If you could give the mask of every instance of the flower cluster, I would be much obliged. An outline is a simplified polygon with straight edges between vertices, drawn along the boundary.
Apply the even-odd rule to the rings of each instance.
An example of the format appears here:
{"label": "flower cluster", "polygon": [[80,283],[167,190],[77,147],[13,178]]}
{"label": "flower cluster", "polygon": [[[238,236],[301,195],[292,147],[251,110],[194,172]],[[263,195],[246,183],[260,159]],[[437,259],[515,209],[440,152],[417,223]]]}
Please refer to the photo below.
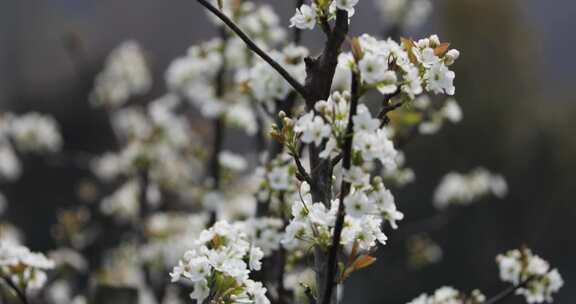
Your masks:
{"label": "flower cluster", "polygon": [[12,281],[17,286],[21,286],[24,290],[31,289],[39,289],[45,284],[47,277],[45,271],[54,268],[54,262],[41,253],[32,252],[26,247],[8,242],[4,241],[0,241],[0,276]]}
{"label": "flower cluster", "polygon": [[139,44],[134,41],[126,41],[113,50],[107,59],[104,70],[97,76],[91,98],[92,104],[100,106],[106,106],[111,108],[115,108],[123,105],[132,97],[142,95],[148,92],[152,84],[152,78],[147,64],[145,55]]}
{"label": "flower cluster", "polygon": [[[227,124],[241,128],[251,135],[257,132],[256,116],[251,104],[252,96],[247,94],[249,81],[255,70],[259,65],[254,63],[254,58],[239,38],[231,36],[227,32],[224,37],[208,41],[199,45],[190,47],[186,55],[173,61],[166,72],[166,81],[170,90],[189,101],[202,112],[204,116],[209,118],[224,117]],[[265,5],[257,6],[253,3],[248,1],[237,3],[233,1],[223,1],[223,11],[233,17],[237,24],[249,34],[257,43],[266,49],[277,44],[284,38],[284,31],[279,25],[279,19],[270,7]],[[280,77],[274,74],[273,78],[279,82],[272,85],[286,87]],[[258,97],[262,89],[256,88],[253,95]],[[259,79],[258,84],[263,86],[266,82]],[[214,82],[219,82],[215,87]]]}
{"label": "flower cluster", "polygon": [[512,284],[518,287],[516,293],[525,297],[528,303],[535,303],[552,302],[552,294],[557,292],[565,284],[557,269],[551,269],[549,263],[537,255],[533,254],[530,249],[524,248],[520,250],[511,250],[504,254],[498,255],[496,259],[499,267],[501,280]]}
{"label": "flower cluster", "polygon": [[421,268],[430,264],[437,263],[442,259],[443,253],[442,248],[435,242],[426,235],[419,234],[410,237],[407,242],[408,264],[411,267],[416,269]]}
{"label": "flower cluster", "polygon": [[239,228],[221,220],[209,229],[202,232],[191,249],[184,254],[184,256],[170,274],[174,283],[181,280],[193,283],[194,289],[190,297],[201,303],[207,299],[219,303],[228,303],[249,302],[259,304],[265,304],[270,303],[265,294],[266,290],[261,283],[249,279],[250,272],[260,270],[264,251],[249,242],[245,233]]}
{"label": "flower cluster", "polygon": [[456,74],[448,68],[459,56],[459,52],[454,49],[449,49],[449,44],[440,42],[439,38],[435,35],[416,41],[409,39],[403,38],[401,45],[391,39],[385,40],[379,40],[367,34],[363,34],[353,42],[353,53],[342,53],[339,58],[339,67],[336,73],[345,75],[335,75],[335,79],[346,79],[346,74],[350,75],[350,70],[359,70],[363,85],[365,89],[375,88],[382,94],[395,94],[400,93],[403,99],[412,100],[418,95],[425,91],[430,93],[454,95],[455,89],[453,82]]}
{"label": "flower cluster", "polygon": [[355,12],[355,6],[358,4],[359,0],[335,0],[333,1],[316,1],[310,5],[304,4],[298,8],[293,16],[290,20],[290,27],[295,27],[299,29],[314,29],[317,23],[322,22],[323,19],[328,20],[335,18],[337,10],[342,10],[347,12],[349,17],[353,16]]}
{"label": "flower cluster", "polygon": [[483,168],[478,168],[467,174],[461,174],[453,172],[445,175],[436,189],[434,196],[434,205],[439,209],[443,209],[452,204],[463,205],[468,205],[488,195],[494,195],[500,198],[506,196],[508,189],[506,181],[501,175],[493,174]]}
{"label": "flower cluster", "polygon": [[178,99],[171,95],[167,95],[150,103],[146,109],[135,106],[131,107],[125,107],[114,112],[112,117],[113,127],[122,144],[119,151],[109,152],[95,159],[92,163],[92,169],[97,177],[106,182],[112,182],[124,178],[128,178],[114,196],[105,200],[102,206],[103,210],[112,212],[119,211],[128,216],[137,214],[137,209],[139,186],[135,179],[144,170],[148,171],[150,182],[146,190],[150,202],[159,201],[160,189],[171,191],[175,193],[181,193],[189,190],[190,183],[198,178],[201,165],[197,154],[200,144],[195,139],[195,134],[191,131],[187,118],[183,115],[177,114],[176,110],[179,104]]}
{"label": "flower cluster", "polygon": [[15,180],[21,175],[21,165],[18,157],[17,152],[28,153],[49,153],[58,152],[62,146],[62,137],[57,123],[53,117],[38,113],[33,112],[21,115],[17,115],[10,113],[6,113],[0,116],[0,178],[8,180]]}
{"label": "flower cluster", "polygon": [[127,221],[130,220],[135,220],[139,213],[140,208],[139,195],[140,187],[137,181],[131,180],[120,187],[112,194],[102,200],[100,207],[103,214],[113,216],[118,219]]}
{"label": "flower cluster", "polygon": [[[251,1],[221,0],[223,1],[212,0],[213,4],[218,6],[223,13],[235,21],[236,24],[259,44],[263,46],[276,44],[282,41],[286,35],[284,28],[281,26],[279,18],[270,5],[257,5]],[[212,14],[208,14],[209,18],[217,25],[222,25],[222,21]],[[241,42],[237,41],[236,45],[242,47]],[[241,53],[236,48],[235,53]],[[232,51],[229,53],[232,55]]]}
{"label": "flower cluster", "polygon": [[[376,177],[372,186],[357,190],[345,198],[345,203],[347,214],[344,220],[345,224],[342,233],[341,243],[349,252],[356,245],[361,252],[368,252],[379,243],[385,245],[387,238],[382,231],[383,218],[389,222],[392,227],[396,228],[396,221],[403,218],[403,214],[397,211],[392,195]],[[321,203],[313,203],[308,184],[303,183],[300,192],[302,198],[292,204],[291,212],[293,217],[286,229],[282,242],[285,248],[292,249],[317,244],[324,247],[329,247],[334,228],[339,200],[333,200],[329,210]]]}
{"label": "flower cluster", "polygon": [[459,123],[462,119],[463,114],[459,105],[455,99],[451,97],[444,101],[440,108],[434,107],[429,96],[425,95],[421,95],[414,100],[412,109],[408,112],[420,118],[415,121],[418,123],[418,129],[419,133],[428,135],[437,133],[442,127],[445,121],[455,124]]}
{"label": "flower cluster", "polygon": [[451,287],[446,286],[438,289],[432,295],[424,294],[421,295],[408,303],[406,304],[479,304],[485,302],[486,298],[479,290],[474,290],[469,296]]}
{"label": "flower cluster", "polygon": [[[325,148],[319,155],[323,158],[333,157],[342,152],[342,148],[346,134],[350,104],[350,94],[346,90],[344,93],[334,92],[327,101],[320,101],[316,103],[315,110],[302,115],[295,123],[294,130],[299,137],[300,141],[307,144],[313,143],[319,145],[326,140]],[[348,172],[344,172],[344,176],[353,184],[361,184],[368,181],[369,177],[365,171],[369,168],[372,161],[377,160],[388,169],[396,169],[396,158],[398,154],[390,138],[390,131],[381,125],[380,121],[372,116],[368,108],[364,104],[359,104],[356,115],[353,117],[354,127],[353,152],[354,157],[353,167]]]}
{"label": "flower cluster", "polygon": [[53,117],[37,113],[28,113],[20,116],[12,116],[9,123],[10,134],[18,150],[25,152],[54,152],[59,151],[62,145],[62,138],[57,124]]}

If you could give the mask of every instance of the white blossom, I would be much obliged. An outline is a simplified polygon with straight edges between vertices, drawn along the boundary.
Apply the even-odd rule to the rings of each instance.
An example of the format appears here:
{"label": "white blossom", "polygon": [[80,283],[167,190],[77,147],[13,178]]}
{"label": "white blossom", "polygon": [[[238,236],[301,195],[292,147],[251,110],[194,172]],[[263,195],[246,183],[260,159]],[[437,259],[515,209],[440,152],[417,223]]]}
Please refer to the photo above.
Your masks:
{"label": "white blossom", "polygon": [[455,72],[451,71],[442,63],[434,63],[425,73],[424,78],[426,81],[426,88],[427,90],[437,94],[444,93],[450,95],[454,95],[455,89],[453,83],[455,76]]}
{"label": "white blossom", "polygon": [[107,59],[105,68],[96,78],[94,89],[91,96],[91,100],[94,105],[116,107],[123,106],[131,97],[144,94],[150,89],[152,80],[147,65],[144,53],[138,43],[134,41],[126,41],[121,44],[111,52]]}
{"label": "white blossom", "polygon": [[490,194],[501,198],[506,195],[508,191],[506,181],[501,175],[493,174],[482,168],[478,168],[467,174],[461,174],[452,172],[443,177],[441,182],[436,189],[434,196],[434,205],[440,209],[444,208],[451,204],[459,204],[466,205],[472,203],[485,196]]}
{"label": "white blossom", "polygon": [[296,9],[296,13],[290,20],[290,27],[295,27],[299,29],[313,29],[316,24],[316,14],[315,9],[316,9],[314,5],[310,6],[304,4],[300,8]]}
{"label": "white blossom", "polygon": [[331,132],[330,125],[326,124],[320,116],[315,116],[313,112],[309,112],[298,119],[296,123],[295,130],[297,132],[302,133],[301,141],[305,143],[313,143],[317,145],[321,143],[323,139],[329,137]]}
{"label": "white blossom", "polygon": [[498,255],[496,259],[500,272],[500,277],[502,281],[510,283],[517,287],[516,294],[523,295],[528,303],[534,303],[553,302],[552,294],[558,292],[564,283],[557,269],[550,269],[549,263],[537,255],[533,254],[530,249],[524,248],[520,250],[511,250],[504,254]]}
{"label": "white blossom", "polygon": [[32,112],[21,116],[13,116],[10,120],[10,132],[18,149],[27,152],[38,151],[55,152],[61,149],[62,143],[62,138],[56,121],[50,116]]}
{"label": "white blossom", "polygon": [[29,289],[38,289],[43,286],[47,279],[46,271],[54,268],[55,266],[54,261],[47,258],[44,254],[32,252],[26,247],[12,243],[0,240],[0,273],[9,278],[18,286],[23,286]]}

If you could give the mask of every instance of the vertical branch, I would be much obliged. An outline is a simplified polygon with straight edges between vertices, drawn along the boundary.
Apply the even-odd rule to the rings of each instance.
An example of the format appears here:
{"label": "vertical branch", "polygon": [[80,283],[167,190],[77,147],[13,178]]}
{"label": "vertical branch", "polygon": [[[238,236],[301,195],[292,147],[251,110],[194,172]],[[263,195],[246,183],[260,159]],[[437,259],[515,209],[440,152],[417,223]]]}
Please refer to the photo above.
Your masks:
{"label": "vertical branch", "polygon": [[[316,58],[306,58],[306,71],[307,75],[305,85],[306,90],[309,94],[306,97],[306,106],[307,110],[313,110],[316,102],[320,100],[325,100],[329,96],[341,48],[348,32],[348,12],[339,9],[336,14],[336,20],[332,31],[328,33],[328,38],[325,44],[322,54]],[[332,169],[330,159],[322,160],[319,156],[321,148],[312,143],[309,147],[310,169],[312,178],[315,182],[311,187],[311,194],[314,202],[321,202],[328,206],[331,199],[332,192]],[[316,284],[319,289],[324,287],[328,281],[328,270],[329,266],[326,260],[325,252],[319,246],[315,246],[314,251],[314,259],[316,278]],[[332,293],[323,295],[319,292],[319,303],[326,301],[330,302]],[[327,297],[323,301],[323,296]]]}
{"label": "vertical branch", "polygon": [[[218,117],[218,118],[214,120],[214,131],[212,153],[211,151],[212,157],[209,166],[209,173],[212,180],[212,189],[216,191],[220,190],[221,178],[220,174],[221,172],[219,157],[221,151],[224,134],[224,122],[222,117]],[[215,210],[212,210],[210,217],[210,221],[208,227],[215,223],[217,219],[217,215]]]}
{"label": "vertical branch", "polygon": [[[306,89],[309,94],[306,99],[306,106],[308,110],[313,110],[315,103],[320,100],[325,100],[329,97],[333,79],[338,61],[340,50],[348,32],[348,12],[339,9],[336,14],[336,19],[334,28],[328,38],[322,53],[319,58],[306,58],[306,64],[307,76],[305,85]],[[321,202],[328,206],[331,198],[331,173],[330,161],[323,161],[319,156],[321,148],[311,143],[309,150],[310,154],[310,172],[312,172],[312,178],[317,186],[311,187],[312,197],[315,202]]]}
{"label": "vertical branch", "polygon": [[[258,55],[280,74],[299,94],[305,98],[307,109],[312,110],[316,102],[328,98],[331,88],[341,48],[348,32],[348,13],[344,10],[337,10],[335,23],[331,32],[327,33],[328,37],[322,53],[318,58],[305,58],[307,76],[304,87],[290,75],[279,63],[275,61],[261,49],[231,20],[206,0],[196,0],[221,20],[244,41],[248,48]],[[310,162],[312,177],[316,184],[311,189],[313,201],[329,204],[331,196],[331,160],[324,161],[319,158],[320,147],[310,144]],[[332,290],[334,278],[330,278],[329,285],[325,282],[326,275],[336,270],[327,270],[322,249],[315,247],[315,260],[318,286],[325,284]],[[331,291],[326,301],[330,302]]]}
{"label": "vertical branch", "polygon": [[[150,181],[149,170],[146,165],[146,167],[139,170],[138,176],[139,194],[138,192],[139,206],[139,213],[140,223],[143,223],[149,214],[149,204],[148,200],[147,191],[149,187]],[[139,230],[140,236],[143,241],[144,237],[145,239],[143,226]]]}
{"label": "vertical branch", "polygon": [[[288,292],[284,285],[284,280],[286,264],[287,256],[287,252],[285,248],[281,246],[277,253],[276,252],[277,258],[278,270],[275,278],[277,285],[278,304],[287,304],[290,300]],[[285,198],[283,193],[280,199],[280,208],[281,216],[283,224],[283,231],[288,224],[288,219],[286,213],[286,203]]]}
{"label": "vertical branch", "polygon": [[[138,242],[141,246],[145,244],[147,240],[145,223],[146,225],[146,220],[149,216],[151,212],[150,207],[150,203],[148,200],[148,191],[150,184],[150,171],[148,166],[140,169],[137,176],[139,188],[138,198],[139,204],[139,220],[136,227],[137,238]],[[157,301],[161,301],[164,295],[164,284],[155,284],[151,267],[145,263],[142,263],[141,267],[142,267],[145,282],[152,291]]]}
{"label": "vertical branch", "polygon": [[[344,200],[350,190],[350,183],[343,180],[342,181],[340,192],[338,209],[331,247],[329,249],[328,257],[327,272],[324,290],[320,303],[325,304],[330,304],[335,284],[336,284],[337,266],[337,262],[340,245],[341,233],[343,228],[345,215]],[[353,137],[353,129],[354,127],[353,118],[356,114],[359,96],[358,79],[357,73],[353,71],[352,76],[351,101],[345,140],[343,147],[343,170],[349,170],[351,166]]]}
{"label": "vertical branch", "polygon": [[[222,114],[214,120],[214,131],[212,151],[212,158],[210,159],[209,170],[210,177],[212,178],[212,189],[218,191],[221,186],[221,177],[220,175],[221,171],[219,158],[223,143],[225,123]],[[222,62],[221,66],[216,76],[216,91],[215,93],[217,98],[222,98],[225,94],[226,68],[227,70],[226,53],[228,38],[225,27],[221,26],[219,29],[220,36],[222,40],[222,46],[221,50]],[[215,223],[217,219],[217,215],[215,210],[213,210],[210,216],[208,227]]]}

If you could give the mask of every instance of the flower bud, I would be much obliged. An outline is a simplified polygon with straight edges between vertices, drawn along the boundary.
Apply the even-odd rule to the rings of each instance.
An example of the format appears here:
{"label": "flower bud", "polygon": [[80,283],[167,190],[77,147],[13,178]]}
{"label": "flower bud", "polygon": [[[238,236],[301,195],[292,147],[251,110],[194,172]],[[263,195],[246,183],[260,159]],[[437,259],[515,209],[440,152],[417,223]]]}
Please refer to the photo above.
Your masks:
{"label": "flower bud", "polygon": [[458,59],[460,55],[459,51],[455,49],[450,49],[446,54],[444,60],[445,58],[445,64],[447,65],[451,65]]}
{"label": "flower bud", "polygon": [[438,36],[436,35],[432,35],[429,37],[430,47],[434,48],[440,45],[441,43]]}
{"label": "flower bud", "polygon": [[427,38],[422,39],[418,40],[417,45],[418,48],[425,48],[430,46],[430,40]]}
{"label": "flower bud", "polygon": [[287,117],[284,117],[283,120],[283,125],[287,128],[292,128],[294,126],[294,122],[291,118]]}

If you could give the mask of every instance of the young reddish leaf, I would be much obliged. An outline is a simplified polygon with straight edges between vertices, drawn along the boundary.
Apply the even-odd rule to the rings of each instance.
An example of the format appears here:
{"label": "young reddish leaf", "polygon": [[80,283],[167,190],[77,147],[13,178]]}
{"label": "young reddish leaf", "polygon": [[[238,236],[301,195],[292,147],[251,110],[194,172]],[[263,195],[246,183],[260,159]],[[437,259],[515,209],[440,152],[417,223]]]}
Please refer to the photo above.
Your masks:
{"label": "young reddish leaf", "polygon": [[434,49],[434,53],[435,55],[440,57],[444,56],[449,49],[450,43],[442,43]]}
{"label": "young reddish leaf", "polygon": [[368,267],[376,261],[376,258],[373,257],[368,255],[362,255],[356,259],[352,265],[348,267],[343,271],[339,281],[342,282],[347,278],[355,271]]}
{"label": "young reddish leaf", "polygon": [[358,242],[356,241],[354,241],[351,252],[350,257],[350,259],[354,259],[356,257],[358,248]]}
{"label": "young reddish leaf", "polygon": [[352,266],[355,269],[353,270],[358,270],[369,266],[375,262],[376,260],[377,259],[373,257],[368,255],[363,255],[359,257],[358,257]]}

